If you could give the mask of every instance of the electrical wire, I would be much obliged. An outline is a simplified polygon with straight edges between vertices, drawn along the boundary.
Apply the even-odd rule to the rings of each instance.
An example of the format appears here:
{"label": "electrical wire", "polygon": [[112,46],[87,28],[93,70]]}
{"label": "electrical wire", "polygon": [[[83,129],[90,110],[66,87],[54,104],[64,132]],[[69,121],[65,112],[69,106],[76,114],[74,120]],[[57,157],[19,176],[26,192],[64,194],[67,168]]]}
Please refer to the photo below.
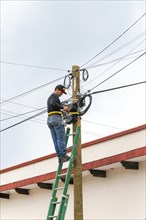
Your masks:
{"label": "electrical wire", "polygon": [[1,130],[0,131],[1,132],[2,132],[16,126],[29,120],[39,116],[47,112],[47,110],[45,110],[41,111],[41,112],[34,115],[19,122],[5,128]]}
{"label": "electrical wire", "polygon": [[[138,51],[137,51],[128,55],[120,57],[116,59],[111,60],[107,62],[98,64],[93,66],[88,67],[87,69],[92,69],[93,68],[102,66],[107,65],[116,61],[120,61],[123,60],[121,61],[128,59],[134,58],[136,56],[135,54],[139,53],[143,51],[145,51],[145,49],[143,49]],[[134,54],[135,56],[133,56]]]}
{"label": "electrical wire", "polygon": [[94,59],[102,53],[112,45],[118,40],[126,33],[135,25],[146,15],[146,13],[145,13],[138,19],[128,28],[120,35],[113,41],[103,49],[97,54],[86,62],[80,66],[80,68],[84,66]]}
{"label": "electrical wire", "polygon": [[[21,106],[24,107],[31,108],[32,109],[36,109],[37,111],[38,108],[28,105],[16,102],[10,101],[8,101],[8,103]],[[1,101],[5,101],[7,100],[1,99],[0,98]]]}
{"label": "electrical wire", "polygon": [[102,90],[90,93],[90,95],[92,95],[100,93],[107,92],[119,89],[123,89],[124,88],[138,85],[146,83],[146,81],[141,81],[143,82],[139,82],[131,84],[126,85],[113,88]]}
{"label": "electrical wire", "polygon": [[[17,112],[12,112],[4,110],[2,110],[1,114],[4,115],[10,116],[14,117],[12,116],[16,117],[16,118],[25,119],[29,117],[25,116],[17,116],[16,113]],[[31,122],[36,122],[40,124],[46,124],[46,121],[41,119],[30,119]],[[14,113],[16,115],[14,116]]]}
{"label": "electrical wire", "polygon": [[141,82],[128,85],[117,87],[109,89],[98,91],[86,94],[81,97],[78,102],[79,102],[78,106],[79,104],[79,108],[80,106],[80,102],[82,106],[82,103],[86,103],[85,100],[87,97],[88,97],[90,101],[89,102],[89,103],[85,109],[80,111],[79,110],[79,115],[81,116],[85,114],[89,109],[92,103],[92,95],[99,93],[101,93],[114,90],[116,89],[120,89],[125,88],[131,86],[140,85],[138,84],[146,83],[146,81]]}
{"label": "electrical wire", "polygon": [[[111,69],[116,65],[123,60],[124,60],[124,57],[126,57],[134,50],[138,47],[144,42],[142,40],[140,43],[131,50],[120,60],[119,60],[107,69],[101,73],[97,76],[95,77],[84,85],[84,86],[90,83],[101,76],[102,75],[104,74]],[[81,88],[82,88],[82,87],[81,86]]]}
{"label": "electrical wire", "polygon": [[[99,93],[107,92],[110,91],[124,88],[132,86],[134,86],[146,83],[146,81],[142,81],[144,82],[140,82],[127,85],[117,87],[104,90],[98,91],[88,94],[84,95],[84,97],[88,96],[89,95],[93,95]],[[0,131],[1,132],[2,132],[9,129],[22,123],[34,118],[43,114],[47,112],[47,109],[42,111],[41,112],[34,115],[15,124],[12,125],[1,130]]]}
{"label": "electrical wire", "polygon": [[55,68],[48,67],[38,66],[25,64],[12,62],[4,61],[0,61],[0,63],[6,64],[13,65],[21,66],[35,68],[46,69],[49,70],[47,69],[51,70],[60,71],[65,71],[66,72],[70,70]]}
{"label": "electrical wire", "polygon": [[90,92],[94,89],[108,80],[123,70],[129,66],[133,63],[144,55],[146,54],[146,52],[145,52],[143,53],[135,59],[131,61],[131,62],[127,64],[119,70],[117,71],[113,74],[104,80],[102,81],[91,89],[87,91]]}
{"label": "electrical wire", "polygon": [[144,32],[143,33],[139,35],[133,39],[126,43],[121,46],[115,50],[106,55],[100,59],[93,63],[89,66],[86,67],[86,69],[89,69],[91,67],[92,69],[92,66],[107,58],[116,53],[128,46],[133,43],[144,35],[144,33],[146,33],[146,32]]}
{"label": "electrical wire", "polygon": [[84,120],[81,121],[85,122],[90,123],[101,126],[107,127],[112,129],[121,130],[123,129],[111,126],[98,123],[91,121],[82,119]]}
{"label": "electrical wire", "polygon": [[[1,120],[0,121],[1,122],[12,119],[17,117],[24,116],[31,113],[42,110],[42,109],[46,109],[46,107],[42,107],[44,108],[37,109],[27,112],[16,115],[10,116],[12,117],[5,118]],[[3,110],[1,111],[5,111],[7,110]],[[15,113],[11,112],[9,113],[13,113],[13,114]]]}
{"label": "electrical wire", "polygon": [[60,80],[61,79],[62,79],[66,76],[63,76],[50,82],[44,84],[33,89],[32,89],[20,94],[10,98],[0,103],[1,105],[10,101],[21,97],[31,93],[38,90],[39,89],[44,88],[42,87],[48,86],[48,85]]}

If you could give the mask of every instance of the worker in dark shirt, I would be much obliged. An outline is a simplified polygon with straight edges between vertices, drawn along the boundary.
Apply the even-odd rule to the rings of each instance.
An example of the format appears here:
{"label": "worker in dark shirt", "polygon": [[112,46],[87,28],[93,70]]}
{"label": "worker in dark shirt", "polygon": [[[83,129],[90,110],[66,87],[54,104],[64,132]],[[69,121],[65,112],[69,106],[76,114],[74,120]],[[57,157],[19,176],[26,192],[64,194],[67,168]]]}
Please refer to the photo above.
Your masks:
{"label": "worker in dark shirt", "polygon": [[59,159],[59,163],[63,163],[69,160],[70,160],[70,157],[65,153],[67,152],[65,138],[65,128],[63,124],[62,116],[61,116],[63,111],[68,112],[69,110],[68,106],[63,106],[60,101],[59,97],[63,94],[67,94],[63,85],[57,85],[55,88],[54,93],[52,93],[49,97],[47,101],[48,118],[47,122],[48,126],[50,129],[54,145],[57,155]]}

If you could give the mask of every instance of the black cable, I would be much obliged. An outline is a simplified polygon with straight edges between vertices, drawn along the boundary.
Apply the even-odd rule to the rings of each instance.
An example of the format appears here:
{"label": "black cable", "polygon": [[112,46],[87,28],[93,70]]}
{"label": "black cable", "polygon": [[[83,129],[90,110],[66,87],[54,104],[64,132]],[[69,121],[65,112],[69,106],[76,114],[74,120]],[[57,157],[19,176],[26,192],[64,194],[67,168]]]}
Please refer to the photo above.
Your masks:
{"label": "black cable", "polygon": [[[31,106],[20,103],[15,102],[11,101],[8,101],[8,103],[21,106],[33,109],[37,110],[38,108]],[[2,101],[7,101],[4,99],[0,99]]]}
{"label": "black cable", "polygon": [[80,68],[84,66],[88,63],[94,59],[102,53],[107,49],[119,39],[127,32],[140,20],[146,15],[146,13],[145,13],[137,20],[128,28],[120,35],[113,41],[107,46],[97,54],[89,60],[80,66]]}
{"label": "black cable", "polygon": [[[31,122],[33,122],[41,124],[46,124],[46,120],[38,119],[30,119]],[[11,114],[17,114],[13,112],[14,113],[10,112],[10,114],[9,111],[7,111],[3,110],[5,111],[0,114],[11,116],[14,116]],[[21,117],[18,116],[19,117],[17,118],[24,119],[28,118],[28,116],[22,116],[24,117],[19,116]],[[7,112],[8,112],[8,113],[4,113]],[[17,116],[16,116],[16,117],[17,117]]]}
{"label": "black cable", "polygon": [[80,109],[80,104],[82,107],[82,104],[84,104],[86,98],[88,97],[89,98],[89,102],[87,107],[83,110],[79,112],[79,115],[82,116],[88,111],[92,103],[92,96],[89,94],[88,94],[84,96],[80,99],[79,98],[79,103],[78,104]]}
{"label": "black cable", "polygon": [[100,93],[107,92],[114,90],[120,89],[132,86],[139,85],[145,83],[146,83],[146,81],[142,81],[144,82],[140,82],[127,85],[123,86],[121,86],[117,87],[104,90],[94,92],[89,94],[85,94],[79,101],[79,104],[81,100],[81,102],[85,102],[83,101],[87,98],[85,97],[89,97],[90,101],[88,105],[84,111],[80,112],[80,116],[84,115],[89,109],[92,103],[92,95]]}
{"label": "black cable", "polygon": [[57,79],[50,82],[44,84],[33,89],[32,89],[20,94],[10,98],[0,103],[1,104],[3,104],[15,99],[16,99],[22,96],[26,95],[39,89],[44,87],[57,81],[64,78],[66,76],[62,76],[64,77],[61,77]]}
{"label": "black cable", "polygon": [[[98,91],[88,94],[84,95],[84,99],[86,96],[91,96],[95,94],[100,93],[106,92],[119,89],[128,87],[138,85],[145,83],[146,83],[146,81],[142,81],[142,82],[135,83],[123,86],[121,86],[117,87],[104,90]],[[47,113],[47,110],[43,110],[43,111],[32,116],[19,122],[8,127],[1,130],[0,131],[1,132],[2,132],[11,128],[22,123],[27,121],[40,115],[45,113],[46,111]],[[88,107],[87,111],[89,109]],[[83,97],[82,100],[83,102]],[[90,105],[91,107],[91,102]]]}
{"label": "black cable", "polygon": [[128,54],[127,54],[120,60],[119,60],[107,69],[103,72],[94,78],[90,81],[86,83],[86,85],[90,83],[95,80],[95,79],[99,77],[108,71],[116,65],[123,60],[124,60],[124,57],[128,57],[126,56],[130,55],[130,53],[134,50],[142,43],[143,43],[143,41],[138,44],[138,45],[128,52]]}
{"label": "black cable", "polygon": [[63,69],[53,68],[49,67],[45,67],[32,65],[17,63],[14,62],[0,61],[0,63],[14,65],[22,66],[27,67],[37,68],[44,69],[54,70],[57,71],[58,70],[59,71],[63,71],[67,72],[69,70]]}
{"label": "black cable", "polygon": [[12,125],[1,130],[0,131],[1,132],[2,132],[16,126],[31,119],[41,115],[47,112],[47,110],[45,110],[41,111],[41,112],[34,115],[30,117],[19,122]]}
{"label": "black cable", "polygon": [[[140,50],[132,53],[125,56],[120,57],[116,59],[111,60],[107,62],[98,64],[93,66],[87,67],[87,69],[91,69],[97,67],[109,64],[114,62],[117,61],[128,59],[131,59],[132,56],[132,58],[136,56],[135,53],[136,54],[140,52],[145,51],[145,49],[142,50]],[[135,56],[133,56],[134,54]]]}
{"label": "black cable", "polygon": [[90,92],[94,89],[108,80],[120,72],[127,67],[133,63],[145,54],[146,54],[146,52],[145,52],[139,56],[135,59],[123,67],[121,69],[117,71],[113,74],[98,84],[88,91],[89,92]]}
{"label": "black cable", "polygon": [[[46,107],[42,107],[44,108],[37,109],[27,112],[16,115],[6,118],[5,118],[1,120],[0,121],[1,122],[11,119],[18,117],[23,116],[27,114],[31,113],[42,110],[42,109],[46,109]],[[3,110],[2,109],[2,111],[3,111]]]}
{"label": "black cable", "polygon": [[135,83],[126,85],[113,88],[102,90],[91,93],[88,95],[92,95],[96,94],[110,91],[124,88],[138,85],[146,83],[146,81],[142,81],[142,82]]}
{"label": "black cable", "polygon": [[134,42],[138,39],[142,37],[144,35],[145,31],[144,32],[134,38],[128,42],[119,47],[115,50],[106,55],[100,59],[91,64],[89,65],[91,66],[86,67],[86,69],[90,69],[88,68],[92,67],[92,64],[93,65],[100,62],[101,61],[116,53],[120,51],[122,49],[128,46],[130,46],[128,45]]}

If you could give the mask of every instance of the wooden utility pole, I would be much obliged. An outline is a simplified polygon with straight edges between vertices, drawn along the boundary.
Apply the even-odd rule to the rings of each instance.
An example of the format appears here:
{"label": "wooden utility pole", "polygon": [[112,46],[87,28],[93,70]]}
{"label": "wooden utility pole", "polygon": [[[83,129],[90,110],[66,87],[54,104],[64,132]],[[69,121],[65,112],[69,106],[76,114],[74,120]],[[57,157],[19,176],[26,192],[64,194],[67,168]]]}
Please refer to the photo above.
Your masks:
{"label": "wooden utility pole", "polygon": [[[74,220],[83,220],[83,203],[82,186],[82,162],[81,145],[81,133],[80,136],[75,158],[74,165]],[[72,77],[73,75],[72,82],[72,101],[76,103],[78,98],[78,93],[80,89],[80,73],[79,66],[72,66]],[[75,132],[77,124],[79,126],[81,126],[80,116],[79,118],[78,116],[78,120],[76,124],[73,124],[73,132]]]}

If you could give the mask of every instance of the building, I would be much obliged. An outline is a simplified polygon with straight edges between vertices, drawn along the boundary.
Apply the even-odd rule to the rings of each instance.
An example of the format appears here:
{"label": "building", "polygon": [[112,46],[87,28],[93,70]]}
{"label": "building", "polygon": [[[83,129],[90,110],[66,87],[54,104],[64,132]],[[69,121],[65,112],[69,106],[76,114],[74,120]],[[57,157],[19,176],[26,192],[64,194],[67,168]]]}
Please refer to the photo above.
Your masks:
{"label": "building", "polygon": [[[86,143],[82,145],[82,159],[83,163],[82,167],[83,183],[83,200],[84,220],[146,220],[146,125],[142,125],[137,127],[102,138]],[[1,170],[1,184],[0,188],[1,206],[1,220],[42,220],[46,219],[51,195],[51,190],[54,182],[58,161],[55,153],[34,160],[5,169]],[[70,183],[68,192],[70,196],[65,219],[70,220],[74,218],[73,197],[73,182]],[[65,163],[63,169],[67,169],[67,163]],[[64,184],[60,179],[60,187]]]}

